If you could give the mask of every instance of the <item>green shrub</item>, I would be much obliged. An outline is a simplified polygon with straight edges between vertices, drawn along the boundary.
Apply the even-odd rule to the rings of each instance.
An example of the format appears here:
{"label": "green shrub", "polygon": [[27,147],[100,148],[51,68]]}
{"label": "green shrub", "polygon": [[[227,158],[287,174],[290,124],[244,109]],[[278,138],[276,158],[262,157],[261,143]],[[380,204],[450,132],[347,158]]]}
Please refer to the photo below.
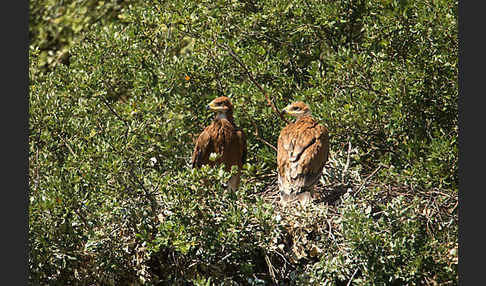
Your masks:
{"label": "green shrub", "polygon": [[[359,1],[355,0],[323,1],[68,1],[59,2],[31,0],[29,66],[29,198],[29,282],[34,285],[70,284],[91,285],[165,285],[191,283],[195,285],[248,284],[311,285],[388,285],[457,284],[457,95],[457,1]],[[331,131],[331,156],[317,189],[323,198],[308,208],[281,209],[276,202],[276,155],[273,148],[284,123],[268,104],[269,99],[279,110],[293,100],[308,101],[315,117]],[[236,108],[235,121],[247,133],[249,149],[241,186],[236,193],[226,192],[220,184],[230,175],[220,168],[191,170],[189,162],[194,140],[213,116],[203,110],[208,101],[219,95],[230,96]]]}

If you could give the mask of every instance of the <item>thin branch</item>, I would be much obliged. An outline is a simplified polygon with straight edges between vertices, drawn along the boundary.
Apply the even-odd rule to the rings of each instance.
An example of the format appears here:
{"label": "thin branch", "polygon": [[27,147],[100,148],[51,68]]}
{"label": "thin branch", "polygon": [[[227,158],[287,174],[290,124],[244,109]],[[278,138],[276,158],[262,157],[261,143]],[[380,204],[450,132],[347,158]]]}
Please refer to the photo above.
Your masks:
{"label": "thin branch", "polygon": [[127,125],[128,128],[129,126],[128,122],[117,113],[111,106],[104,97],[103,95],[99,95],[99,97],[103,102],[110,110],[115,116]]}
{"label": "thin branch", "polygon": [[334,241],[334,235],[332,233],[332,225],[329,220],[326,220],[327,223],[329,228],[328,238],[331,238],[332,235],[333,239]]}
{"label": "thin branch", "polygon": [[357,268],[352,275],[346,286],[352,285],[351,284],[351,283],[354,277],[359,269],[360,268]]}
{"label": "thin branch", "polygon": [[269,270],[269,273],[275,285],[277,285],[277,281],[275,275],[274,268],[270,261],[270,260],[267,254],[265,254],[265,260]]}
{"label": "thin branch", "polygon": [[259,134],[258,129],[255,122],[251,119],[251,122],[255,130],[255,131],[254,135],[256,136],[258,140],[262,142],[273,149],[276,153],[278,151],[276,147],[262,138],[261,138]]}
{"label": "thin branch", "polygon": [[452,215],[454,213],[458,206],[459,201],[457,201],[455,205],[450,212]]}
{"label": "thin branch", "polygon": [[273,173],[268,173],[270,174],[256,175],[254,176],[247,181],[251,182],[259,180],[266,178],[272,177],[276,177],[277,175]]}
{"label": "thin branch", "polygon": [[74,157],[76,158],[77,156],[74,152],[73,150],[68,143],[60,134],[56,134],[63,142],[64,144],[68,149],[73,156]]}
{"label": "thin branch", "polygon": [[134,168],[132,163],[129,163],[130,167],[129,173],[135,181],[135,182],[132,181],[132,183],[135,183],[136,182],[141,188],[144,192],[144,195],[150,200],[151,206],[152,211],[155,217],[158,211],[158,205],[154,196],[155,193],[148,190],[146,188],[141,180],[136,176],[134,172]]}
{"label": "thin branch", "polygon": [[[59,133],[48,126],[47,127],[50,132],[51,132],[56,134],[61,140],[68,149],[73,156],[74,157],[76,158],[77,157],[70,145],[68,143]],[[54,114],[55,119],[59,122],[61,122],[60,121],[56,114]]]}
{"label": "thin branch", "polygon": [[284,263],[284,267],[286,267],[288,264],[291,268],[292,266],[292,264],[286,259],[284,255],[279,252],[275,250],[276,251],[272,251],[281,257],[283,259]]}
{"label": "thin branch", "polygon": [[[115,116],[125,124],[127,128],[125,134],[125,138],[129,136],[128,135],[130,132],[130,128],[131,130],[129,123],[116,112],[107,101],[104,97],[103,95],[99,95],[99,96],[103,102]],[[110,86],[111,88],[111,85]]]}
{"label": "thin branch", "polygon": [[266,92],[263,88],[256,80],[248,68],[241,60],[238,56],[230,47],[225,45],[223,47],[218,44],[217,45],[227,50],[228,52],[236,61],[243,69],[248,76],[250,80],[264,95],[266,99],[268,107],[269,106],[271,106],[274,111],[279,115],[280,119],[281,119],[288,124],[289,122],[277,108],[274,103]]}
{"label": "thin branch", "polygon": [[370,175],[365,178],[361,185],[360,185],[355,193],[356,194],[358,194],[361,190],[371,177],[372,177],[383,167],[385,166],[381,164],[370,174]]}

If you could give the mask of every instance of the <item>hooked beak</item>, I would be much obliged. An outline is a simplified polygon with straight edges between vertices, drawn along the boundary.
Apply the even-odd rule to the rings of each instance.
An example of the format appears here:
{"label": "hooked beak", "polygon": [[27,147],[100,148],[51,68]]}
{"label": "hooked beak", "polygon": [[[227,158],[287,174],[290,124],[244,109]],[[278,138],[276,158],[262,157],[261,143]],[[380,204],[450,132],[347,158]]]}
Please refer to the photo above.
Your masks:
{"label": "hooked beak", "polygon": [[212,101],[206,106],[206,110],[212,110],[214,107],[213,101]]}
{"label": "hooked beak", "polygon": [[281,114],[283,115],[287,113],[288,113],[287,108],[286,106],[285,108],[281,110]]}

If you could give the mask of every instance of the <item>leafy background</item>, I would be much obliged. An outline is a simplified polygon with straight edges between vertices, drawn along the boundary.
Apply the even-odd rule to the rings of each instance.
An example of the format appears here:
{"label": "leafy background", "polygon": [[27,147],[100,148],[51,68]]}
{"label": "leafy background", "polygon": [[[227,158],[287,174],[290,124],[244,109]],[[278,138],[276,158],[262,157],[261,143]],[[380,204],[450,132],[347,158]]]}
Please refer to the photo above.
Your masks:
{"label": "leafy background", "polygon": [[[29,284],[36,285],[458,285],[458,219],[457,120],[458,74],[457,1],[445,0],[229,1],[159,1],[31,0],[29,14],[29,128]],[[280,131],[285,125],[268,103],[269,99],[279,110],[296,99],[309,103],[315,117],[330,130],[331,154],[318,187],[321,198],[308,208],[281,209],[276,201],[276,143]],[[230,175],[220,168],[191,170],[189,162],[194,139],[212,118],[203,107],[216,96],[230,96],[235,106],[236,123],[247,132],[249,151],[240,189],[235,193],[226,193],[220,184]]]}

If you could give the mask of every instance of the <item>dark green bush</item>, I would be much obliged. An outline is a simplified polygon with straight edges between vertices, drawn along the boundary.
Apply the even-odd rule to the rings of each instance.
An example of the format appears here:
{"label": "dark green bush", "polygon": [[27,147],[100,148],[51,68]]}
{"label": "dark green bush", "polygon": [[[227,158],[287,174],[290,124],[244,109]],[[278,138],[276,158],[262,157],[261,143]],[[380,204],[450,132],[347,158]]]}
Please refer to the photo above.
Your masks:
{"label": "dark green bush", "polygon": [[[30,90],[29,175],[29,280],[32,285],[130,285],[212,284],[347,285],[391,285],[457,284],[457,96],[457,1],[360,1],[354,0],[326,1],[53,1],[31,1],[29,66]],[[293,100],[304,100],[310,105],[315,117],[329,128],[331,136],[331,156],[318,189],[324,198],[306,209],[280,209],[274,199],[276,188],[276,141],[284,123],[268,103],[269,99],[279,110]],[[247,132],[249,153],[240,191],[228,193],[220,185],[229,175],[220,168],[191,170],[189,162],[194,140],[212,118],[203,108],[212,98],[222,95],[230,96],[236,108],[235,121]]]}

